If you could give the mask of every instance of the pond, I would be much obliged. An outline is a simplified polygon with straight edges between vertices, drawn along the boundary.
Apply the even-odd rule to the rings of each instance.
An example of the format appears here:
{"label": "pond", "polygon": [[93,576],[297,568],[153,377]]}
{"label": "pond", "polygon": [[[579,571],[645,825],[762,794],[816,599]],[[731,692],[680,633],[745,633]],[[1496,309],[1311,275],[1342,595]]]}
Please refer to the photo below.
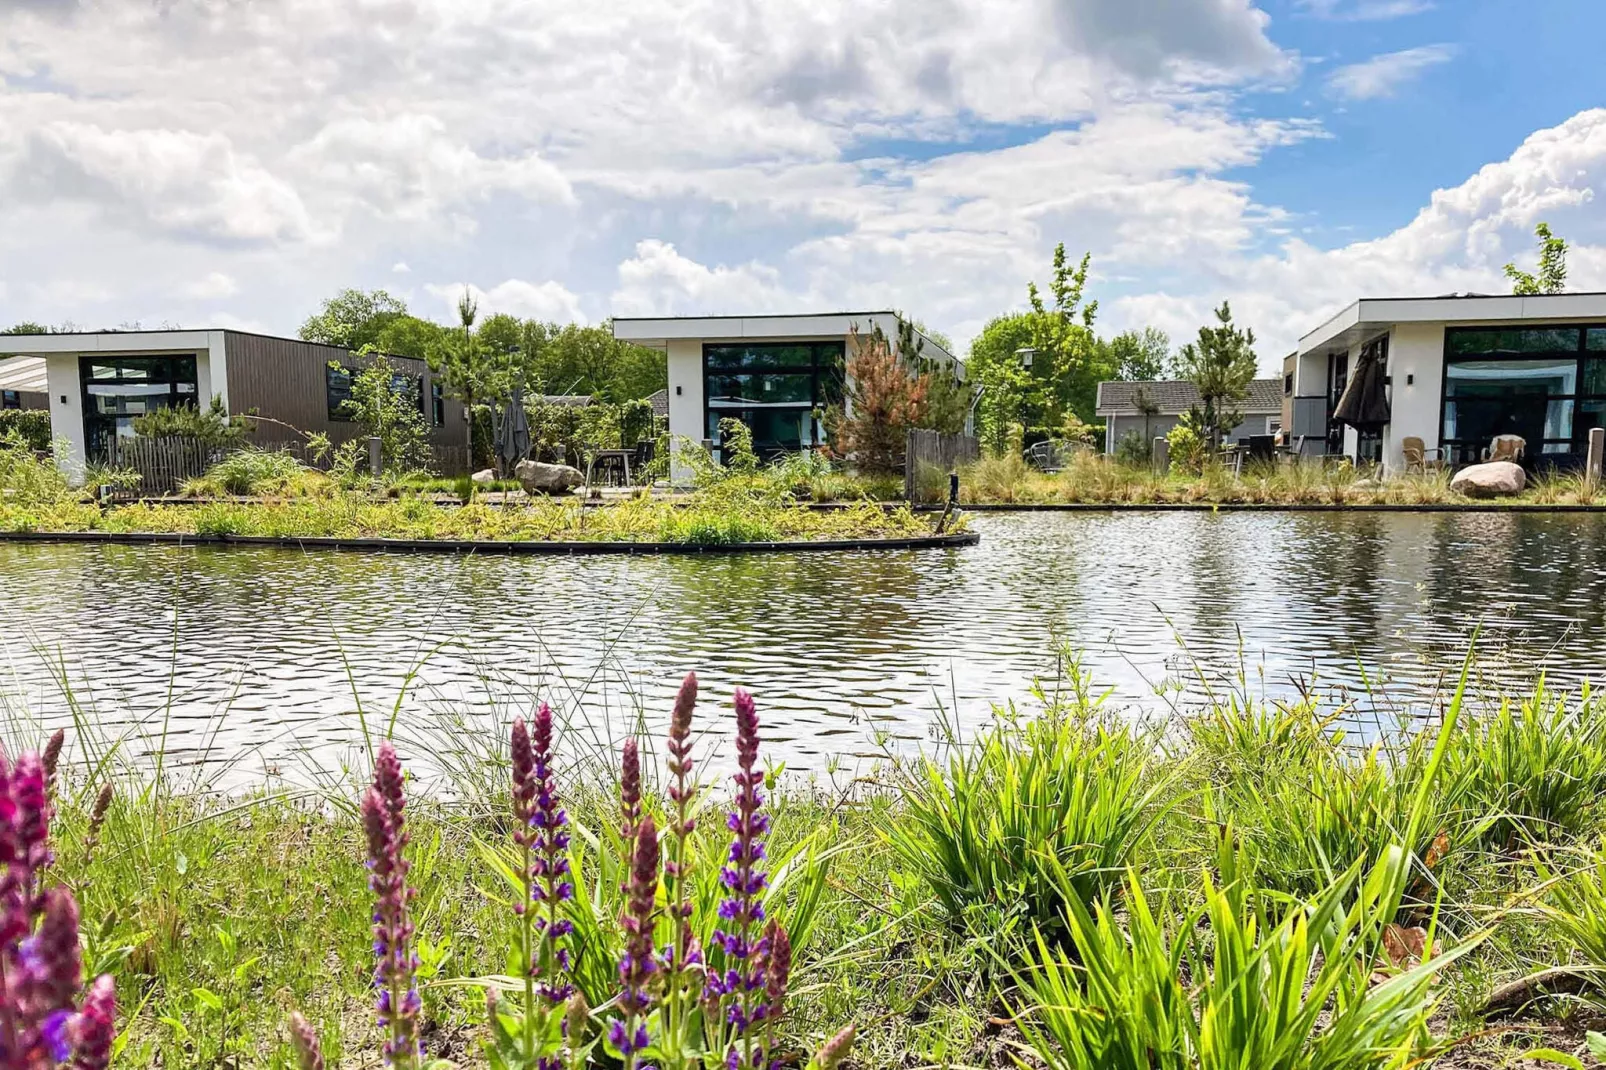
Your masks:
{"label": "pond", "polygon": [[1056,644],[1081,651],[1082,664],[1112,705],[1164,712],[1197,700],[1209,688],[1286,698],[1310,687],[1353,705],[1361,721],[1429,711],[1455,679],[1476,629],[1475,678],[1483,691],[1525,687],[1539,670],[1568,687],[1598,673],[1606,651],[1606,516],[1496,513],[1123,513],[977,514],[980,546],[940,551],[573,558],[417,555],[59,544],[0,543],[0,697],[11,716],[60,724],[73,707],[132,754],[164,749],[168,762],[225,763],[238,775],[263,775],[297,762],[331,769],[354,754],[364,716],[454,739],[543,697],[605,741],[638,715],[658,727],[682,672],[697,669],[707,697],[725,702],[737,682],[757,693],[772,761],[834,777],[863,767],[870,757],[931,741],[943,723],[975,726],[995,702],[1023,698],[1034,677],[1056,674]]}

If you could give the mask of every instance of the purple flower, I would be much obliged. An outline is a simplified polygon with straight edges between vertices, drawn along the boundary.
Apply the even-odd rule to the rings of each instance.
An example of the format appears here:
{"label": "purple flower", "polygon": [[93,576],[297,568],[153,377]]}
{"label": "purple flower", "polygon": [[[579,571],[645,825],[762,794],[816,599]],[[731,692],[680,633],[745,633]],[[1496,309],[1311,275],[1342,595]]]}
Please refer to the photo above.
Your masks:
{"label": "purple flower", "polygon": [[852,1046],[855,1036],[855,1027],[850,1023],[822,1045],[815,1057],[814,1062],[819,1070],[835,1070],[844,1061]]}
{"label": "purple flower", "polygon": [[734,697],[737,726],[738,773],[733,777],[738,788],[734,807],[726,821],[734,836],[720,877],[727,894],[719,906],[720,924],[713,937],[723,952],[723,974],[711,971],[708,985],[723,1007],[723,1018],[732,1028],[732,1044],[726,1059],[740,1070],[759,1070],[764,1064],[762,1041],[750,1034],[755,1023],[762,1020],[764,973],[761,942],[754,940],[755,928],[766,920],[761,898],[768,880],[760,866],[765,856],[762,838],[768,829],[768,818],[761,812],[763,772],[756,768],[759,744],[759,723],[754,700],[746,690],[737,687]]}
{"label": "purple flower", "polygon": [[621,835],[628,848],[636,839],[638,824],[641,818],[641,778],[638,743],[634,737],[625,740],[623,747],[620,787],[621,795]]}
{"label": "purple flower", "polygon": [[622,922],[626,932],[625,949],[619,964],[621,988],[617,1003],[624,1013],[623,1020],[616,1020],[610,1028],[609,1040],[625,1059],[626,1070],[637,1070],[637,1055],[650,1041],[644,1018],[652,1004],[651,982],[657,967],[653,944],[655,903],[659,879],[660,856],[656,825],[652,816],[646,813],[638,823],[627,888],[627,903]]}
{"label": "purple flower", "polygon": [[42,754],[41,761],[45,775],[47,792],[53,795],[59,759],[64,745],[65,734],[63,729],[57,729],[49,739]]}
{"label": "purple flower", "polygon": [[531,976],[543,979],[539,990],[550,1007],[564,1001],[575,991],[565,978],[570,956],[560,940],[572,930],[572,923],[562,917],[562,904],[574,896],[567,851],[570,842],[567,813],[559,803],[552,766],[553,752],[553,720],[551,708],[543,702],[536,715],[530,783],[534,790],[534,806],[528,818],[530,843],[535,855],[529,866],[529,888],[532,901],[546,905],[546,915],[535,922],[541,938],[539,953],[530,963]]}
{"label": "purple flower", "polygon": [[409,865],[402,853],[409,839],[405,830],[403,776],[399,760],[389,740],[380,744],[372,786],[363,797],[362,812],[368,844],[370,887],[375,896],[374,926],[379,1022],[390,1033],[382,1051],[389,1066],[414,1067],[420,1052],[418,1019],[421,1003],[414,981],[418,961],[410,946],[414,930],[407,905],[415,893],[406,885]]}
{"label": "purple flower", "polygon": [[[91,984],[74,1027],[75,1057],[72,1070],[106,1070],[110,1063],[112,1046],[115,1036],[115,1020],[116,1002],[114,981],[110,975],[101,975]],[[317,1065],[305,1070],[323,1070],[321,1059]]]}
{"label": "purple flower", "polygon": [[301,1070],[324,1070],[325,1062],[317,1034],[311,1024],[298,1012],[293,1012],[289,1022],[289,1028],[292,1044],[295,1049]]}

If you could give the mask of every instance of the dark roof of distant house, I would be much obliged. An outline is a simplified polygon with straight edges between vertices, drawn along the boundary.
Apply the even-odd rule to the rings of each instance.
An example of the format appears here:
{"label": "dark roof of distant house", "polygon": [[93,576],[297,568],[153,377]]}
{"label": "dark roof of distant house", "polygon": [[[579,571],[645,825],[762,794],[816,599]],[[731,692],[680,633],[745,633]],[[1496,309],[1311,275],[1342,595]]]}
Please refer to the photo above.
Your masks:
{"label": "dark roof of distant house", "polygon": [[[1192,382],[1184,380],[1165,381],[1106,381],[1099,383],[1096,404],[1096,414],[1103,416],[1143,415],[1135,402],[1135,396],[1140,388],[1153,404],[1157,415],[1179,415],[1198,403],[1200,399],[1197,389]],[[1238,407],[1246,415],[1280,413],[1283,399],[1283,381],[1279,378],[1251,380],[1248,396]]]}
{"label": "dark roof of distant house", "polygon": [[650,403],[654,415],[660,417],[667,417],[669,413],[669,397],[667,389],[662,389],[649,396],[646,400]]}

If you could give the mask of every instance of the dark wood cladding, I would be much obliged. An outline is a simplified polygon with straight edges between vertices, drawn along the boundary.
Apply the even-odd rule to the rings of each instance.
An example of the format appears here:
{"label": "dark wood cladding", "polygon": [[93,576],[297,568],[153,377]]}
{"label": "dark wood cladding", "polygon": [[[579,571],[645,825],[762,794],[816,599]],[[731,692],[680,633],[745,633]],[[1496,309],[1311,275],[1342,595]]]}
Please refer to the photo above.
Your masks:
{"label": "dark wood cladding", "polygon": [[[302,341],[225,330],[225,346],[229,404],[234,414],[255,410],[259,415],[286,423],[303,432],[322,432],[338,443],[356,435],[358,427],[352,423],[328,419],[326,366],[332,361],[351,367],[361,366],[363,359],[343,348]],[[459,448],[467,442],[462,402],[446,399],[443,427],[430,427],[432,444]],[[433,376],[424,360],[402,357],[390,357],[397,370],[410,376],[421,376],[426,423],[432,422],[431,387]],[[299,439],[290,429],[262,422],[252,440],[266,444]]]}

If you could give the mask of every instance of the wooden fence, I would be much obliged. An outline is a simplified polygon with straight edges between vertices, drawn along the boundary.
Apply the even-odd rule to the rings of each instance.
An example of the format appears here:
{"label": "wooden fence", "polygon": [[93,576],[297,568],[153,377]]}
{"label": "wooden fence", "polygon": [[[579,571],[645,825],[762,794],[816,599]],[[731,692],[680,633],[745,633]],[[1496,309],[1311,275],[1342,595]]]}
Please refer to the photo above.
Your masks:
{"label": "wooden fence", "polygon": [[[198,477],[231,452],[230,448],[204,444],[189,438],[134,438],[117,438],[112,445],[111,466],[135,470],[141,476],[137,486],[119,490],[119,497],[129,498],[167,495],[176,492],[186,480]],[[291,454],[300,464],[326,471],[332,458],[329,454],[319,457],[302,441],[256,442],[247,447]],[[432,445],[432,471],[451,476],[467,474],[467,446]]]}
{"label": "wooden fence", "polygon": [[224,448],[187,438],[135,438],[113,438],[110,461],[113,467],[132,469],[139,473],[140,482],[137,488],[129,488],[125,493],[142,496],[171,494],[186,480],[202,475],[207,468],[221,460],[226,452]]}
{"label": "wooden fence", "polygon": [[[905,457],[905,496],[911,503],[923,498],[940,501],[945,497],[947,490],[947,475],[962,465],[974,462],[980,458],[979,440],[972,436],[912,428],[908,433]],[[935,486],[934,476],[940,480],[940,486]]]}

